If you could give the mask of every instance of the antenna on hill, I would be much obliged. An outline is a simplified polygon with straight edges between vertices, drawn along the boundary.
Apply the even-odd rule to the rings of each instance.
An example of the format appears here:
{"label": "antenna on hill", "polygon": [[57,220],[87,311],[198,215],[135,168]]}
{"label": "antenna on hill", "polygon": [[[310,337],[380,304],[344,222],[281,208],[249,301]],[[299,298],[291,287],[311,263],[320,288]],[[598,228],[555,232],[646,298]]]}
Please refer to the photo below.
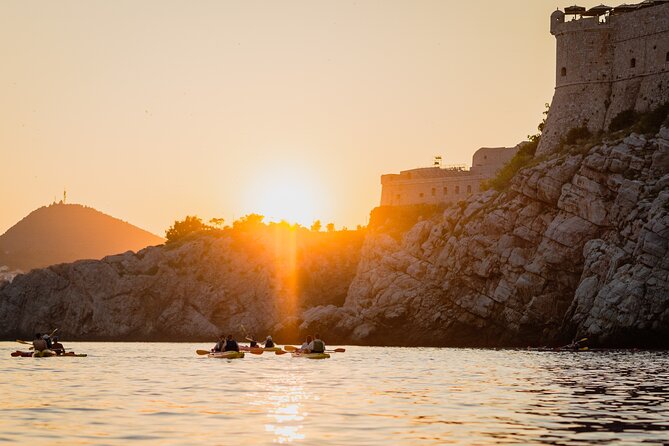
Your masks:
{"label": "antenna on hill", "polygon": [[434,167],[441,168],[442,164],[442,157],[439,155],[434,157],[433,166]]}
{"label": "antenna on hill", "polygon": [[67,193],[65,188],[64,187],[63,196],[63,204],[65,204],[66,203],[66,199]]}

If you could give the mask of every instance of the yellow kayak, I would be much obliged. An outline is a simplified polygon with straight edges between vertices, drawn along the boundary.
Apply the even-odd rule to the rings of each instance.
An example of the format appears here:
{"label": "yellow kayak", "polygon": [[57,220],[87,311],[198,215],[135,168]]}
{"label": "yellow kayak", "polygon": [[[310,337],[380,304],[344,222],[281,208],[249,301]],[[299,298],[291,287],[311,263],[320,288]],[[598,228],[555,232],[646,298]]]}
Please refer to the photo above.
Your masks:
{"label": "yellow kayak", "polygon": [[209,353],[207,356],[210,358],[231,359],[244,358],[244,352],[228,351],[226,352],[219,352]]}
{"label": "yellow kayak", "polygon": [[299,357],[311,359],[326,359],[331,357],[328,353],[307,353],[293,352],[291,357]]}

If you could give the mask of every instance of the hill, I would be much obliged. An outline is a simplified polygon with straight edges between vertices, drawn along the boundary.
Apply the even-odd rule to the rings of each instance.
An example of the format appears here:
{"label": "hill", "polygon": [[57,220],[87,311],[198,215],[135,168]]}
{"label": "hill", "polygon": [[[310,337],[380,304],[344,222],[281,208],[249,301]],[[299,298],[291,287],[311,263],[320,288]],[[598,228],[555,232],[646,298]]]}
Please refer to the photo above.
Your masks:
{"label": "hill", "polygon": [[150,245],[163,244],[163,239],[147,231],[88,207],[77,204],[65,204],[61,202],[36,209],[0,236],[0,265],[25,271],[50,265],[82,259],[98,259],[108,255],[132,250],[136,251]]}

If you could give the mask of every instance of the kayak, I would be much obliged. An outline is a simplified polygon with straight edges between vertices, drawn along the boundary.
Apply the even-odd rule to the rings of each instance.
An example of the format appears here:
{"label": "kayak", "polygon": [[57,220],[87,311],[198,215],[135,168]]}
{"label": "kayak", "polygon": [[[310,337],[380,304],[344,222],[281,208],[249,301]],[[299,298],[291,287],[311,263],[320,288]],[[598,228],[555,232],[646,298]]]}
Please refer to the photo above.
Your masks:
{"label": "kayak", "polygon": [[25,352],[16,350],[16,351],[11,353],[11,356],[16,357],[87,357],[87,354],[66,353],[63,355],[58,355],[54,352],[49,350],[38,352],[35,355],[34,352]]}
{"label": "kayak", "polygon": [[331,357],[328,353],[308,353],[292,352],[292,357],[299,357],[311,359],[326,359]]}
{"label": "kayak", "polygon": [[252,351],[250,350],[258,351],[262,350],[263,351],[273,352],[281,350],[281,348],[279,347],[269,347],[271,348],[258,347],[240,346],[240,351]]}
{"label": "kayak", "polygon": [[210,353],[206,356],[210,358],[231,359],[244,358],[245,355],[244,352],[228,351],[226,352],[218,352]]}

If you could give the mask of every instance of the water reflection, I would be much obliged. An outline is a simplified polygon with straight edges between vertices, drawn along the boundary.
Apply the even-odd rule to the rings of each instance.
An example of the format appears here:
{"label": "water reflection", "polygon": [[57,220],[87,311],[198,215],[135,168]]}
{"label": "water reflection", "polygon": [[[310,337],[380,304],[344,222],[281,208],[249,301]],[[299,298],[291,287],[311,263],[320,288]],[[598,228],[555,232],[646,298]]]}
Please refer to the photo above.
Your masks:
{"label": "water reflection", "polygon": [[[669,353],[620,351],[580,353],[533,352],[508,350],[373,348],[347,347],[347,352],[323,361],[293,359],[288,355],[248,355],[242,360],[224,361],[195,357],[196,344],[78,344],[75,349],[91,354],[88,358],[56,359],[10,358],[9,353],[16,346],[1,342],[0,367],[0,442],[35,444],[128,444],[282,444],[355,445],[520,444],[663,444],[669,440]],[[37,385],[58,391],[35,391]]]}

